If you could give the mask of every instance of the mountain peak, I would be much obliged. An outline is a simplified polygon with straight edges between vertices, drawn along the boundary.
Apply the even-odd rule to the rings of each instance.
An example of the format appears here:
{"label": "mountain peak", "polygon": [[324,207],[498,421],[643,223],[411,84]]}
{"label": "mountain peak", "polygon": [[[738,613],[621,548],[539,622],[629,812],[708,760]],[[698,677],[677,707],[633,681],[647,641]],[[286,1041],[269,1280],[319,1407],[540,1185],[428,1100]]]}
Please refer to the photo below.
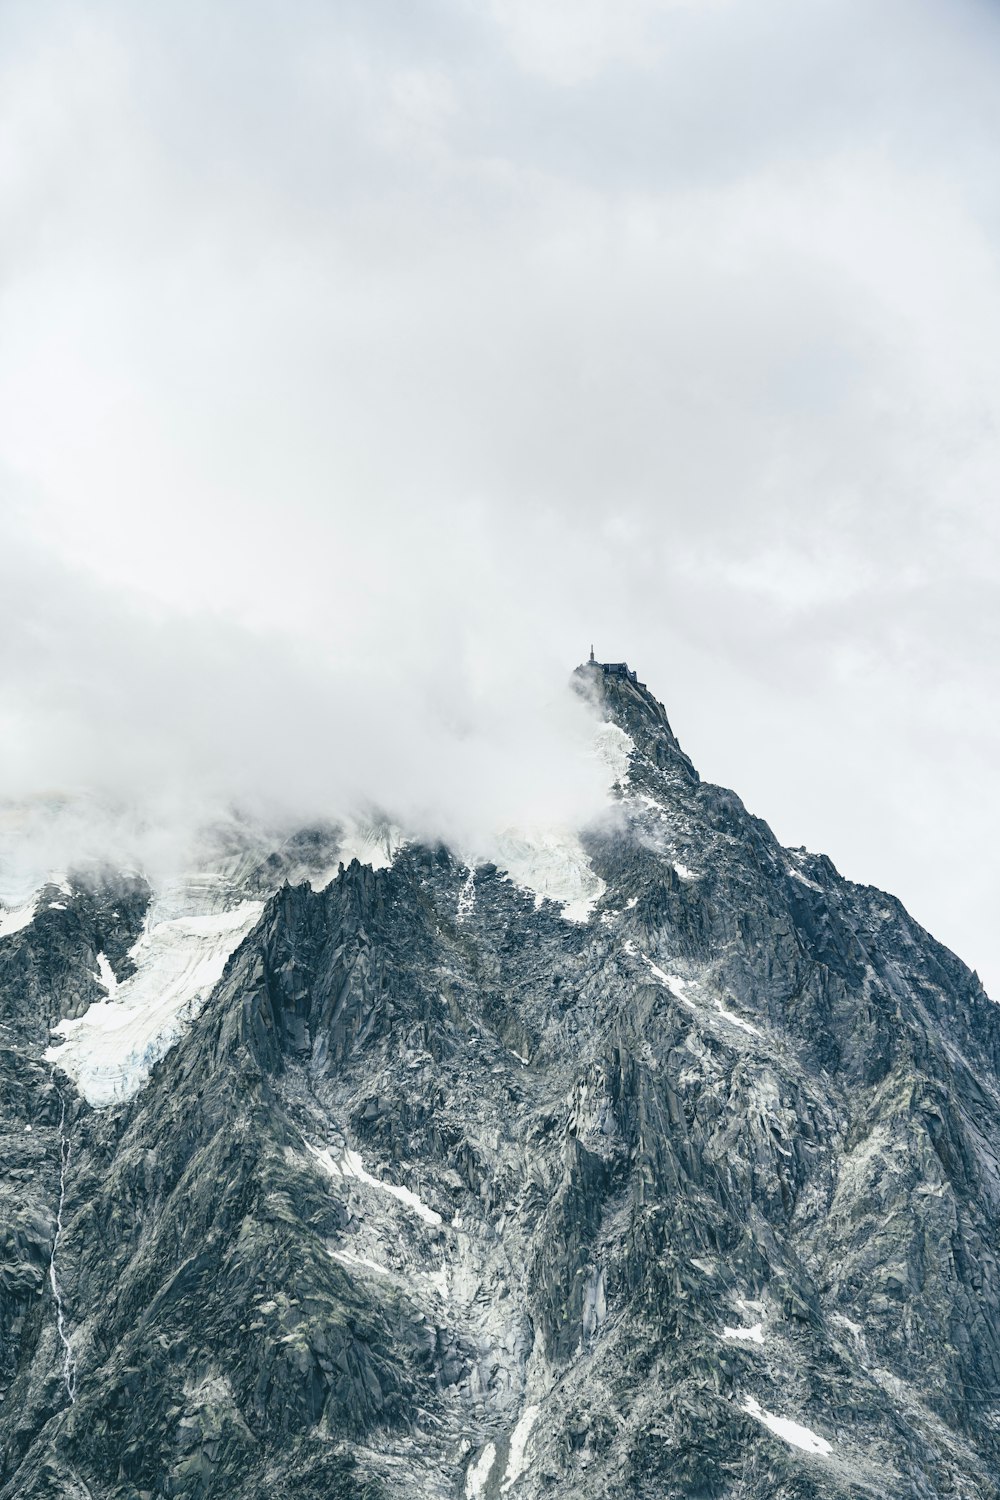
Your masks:
{"label": "mountain peak", "polygon": [[375,1500],[538,1500],[571,1492],[581,1500],[810,1499],[1000,1500],[998,1185],[1000,1014],[971,973],[882,892],[844,880],[826,858],[783,847],[733,792],[697,781],[660,704],[627,664],[590,661],[572,679],[601,719],[594,746],[615,772],[613,804],[580,834],[518,840],[506,867],[407,839],[381,824],[305,831],[258,859],[252,840],[228,839],[205,866],[154,890],[113,876],[49,883],[0,927],[0,1137],[5,1248],[0,1287],[0,1500],[169,1495],[204,1500],[321,1500],[363,1493]]}
{"label": "mountain peak", "polygon": [[603,662],[596,660],[592,646],[590,658],[576,668],[574,675],[578,689],[589,698],[604,719],[618,724],[635,742],[637,747],[661,766],[679,763],[691,779],[698,781],[698,774],[689,758],[682,750],[669,722],[665,708],[627,662]]}

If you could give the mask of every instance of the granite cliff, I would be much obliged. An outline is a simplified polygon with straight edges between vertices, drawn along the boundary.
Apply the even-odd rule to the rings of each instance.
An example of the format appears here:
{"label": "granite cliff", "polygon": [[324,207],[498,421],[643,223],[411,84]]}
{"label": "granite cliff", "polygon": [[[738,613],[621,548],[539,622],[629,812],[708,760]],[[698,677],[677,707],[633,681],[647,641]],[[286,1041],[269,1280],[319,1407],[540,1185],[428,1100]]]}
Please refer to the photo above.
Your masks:
{"label": "granite cliff", "polygon": [[0,1498],[142,1500],[165,1496],[316,1500],[339,1496],[613,1500],[1000,1497],[1000,1014],[972,973],[882,892],[844,880],[826,857],[783,848],[733,793],[701,782],[649,690],[596,664],[578,669],[617,779],[605,816],[580,833],[580,899],[551,899],[496,865],[469,865],[451,850],[379,835],[360,848],[333,825],[264,852],[237,841],[168,892],[110,868],[71,873],[1,924]]}

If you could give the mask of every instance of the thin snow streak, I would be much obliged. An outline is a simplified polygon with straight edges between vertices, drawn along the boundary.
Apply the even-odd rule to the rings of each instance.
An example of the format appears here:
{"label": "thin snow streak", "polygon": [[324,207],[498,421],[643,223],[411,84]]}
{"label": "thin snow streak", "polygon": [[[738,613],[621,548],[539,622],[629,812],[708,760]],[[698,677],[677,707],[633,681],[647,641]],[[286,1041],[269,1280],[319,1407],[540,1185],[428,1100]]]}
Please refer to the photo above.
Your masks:
{"label": "thin snow streak", "polygon": [[56,1270],[56,1257],[63,1230],[63,1213],[65,1201],[70,1142],[65,1127],[65,1098],[60,1089],[59,1094],[61,1107],[60,1120],[60,1185],[55,1234],[50,1257],[49,1277],[56,1308],[57,1331],[63,1347],[63,1378],[71,1403],[76,1402],[77,1367],[66,1325],[63,1300]]}

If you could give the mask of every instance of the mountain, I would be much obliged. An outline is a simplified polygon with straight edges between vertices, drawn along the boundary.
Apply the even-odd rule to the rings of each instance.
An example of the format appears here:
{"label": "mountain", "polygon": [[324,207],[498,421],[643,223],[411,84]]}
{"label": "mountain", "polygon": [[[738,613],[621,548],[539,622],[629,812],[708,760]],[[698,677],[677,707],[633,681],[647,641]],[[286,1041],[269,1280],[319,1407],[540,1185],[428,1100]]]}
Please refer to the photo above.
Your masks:
{"label": "mountain", "polygon": [[582,832],[512,840],[507,870],[377,829],[310,829],[278,849],[225,829],[199,868],[157,892],[138,874],[97,867],[60,877],[2,918],[0,944],[2,1207],[0,1214],[0,1498],[146,1500],[162,1496],[295,1500],[367,1497],[805,1500],[809,1497],[1000,1498],[1000,1014],[971,972],[883,892],[844,880],[826,857],[783,848],[733,793],[701,782],[653,695],[628,672],[591,663],[574,680],[595,706],[595,741],[617,780],[604,817]]}

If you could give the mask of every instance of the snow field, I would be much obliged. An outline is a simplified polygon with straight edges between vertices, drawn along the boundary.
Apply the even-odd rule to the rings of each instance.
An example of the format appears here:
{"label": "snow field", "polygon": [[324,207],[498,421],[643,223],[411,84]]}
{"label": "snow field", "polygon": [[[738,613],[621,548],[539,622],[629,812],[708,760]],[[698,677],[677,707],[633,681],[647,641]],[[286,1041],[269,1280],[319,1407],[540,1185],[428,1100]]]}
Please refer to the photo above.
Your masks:
{"label": "snow field", "polygon": [[247,900],[230,910],[183,915],[157,921],[159,911],[184,904],[183,894],[171,887],[162,900],[152,903],[145,931],[130,952],[137,973],[117,985],[105,954],[98,955],[99,981],[108,989],[108,999],[91,1005],[83,1016],[62,1021],[53,1034],[63,1040],[47,1049],[46,1059],[68,1074],[92,1107],[105,1107],[134,1095],[145,1083],[153,1066],[168,1051],[221,978],[226,962],[258,920],[263,903]]}
{"label": "snow field", "polygon": [[324,889],[338,876],[340,865],[349,866],[354,859],[376,870],[391,868],[406,841],[401,828],[387,821],[373,822],[351,819],[346,822],[340,838],[336,864],[319,876],[310,880],[311,887],[317,891]]}
{"label": "snow field", "polygon": [[0,938],[12,935],[29,925],[34,918],[37,908],[37,895],[27,903],[11,910],[4,910],[0,915]]}
{"label": "snow field", "polygon": [[504,831],[497,840],[496,864],[506,872],[514,885],[534,896],[537,908],[546,898],[561,906],[563,918],[570,921],[586,922],[606,888],[605,882],[596,875],[577,834],[567,829],[522,830],[510,828]]}
{"label": "snow field", "polygon": [[[606,884],[594,871],[576,830],[562,827],[508,827],[497,835],[491,856],[497,867],[505,872],[515,886],[534,896],[537,908],[546,898],[560,906],[564,920],[586,923],[606,889]],[[616,724],[604,721],[594,732],[593,753],[608,772],[607,796],[610,807],[614,788],[627,777],[635,742]]]}
{"label": "snow field", "polygon": [[[530,1403],[524,1409],[510,1436],[506,1468],[499,1489],[501,1495],[510,1491],[525,1469],[525,1456],[527,1444],[538,1415],[539,1407]],[[466,1500],[479,1500],[484,1495],[497,1458],[497,1451],[494,1442],[488,1442],[475,1462],[471,1465],[466,1474],[465,1487]]]}

